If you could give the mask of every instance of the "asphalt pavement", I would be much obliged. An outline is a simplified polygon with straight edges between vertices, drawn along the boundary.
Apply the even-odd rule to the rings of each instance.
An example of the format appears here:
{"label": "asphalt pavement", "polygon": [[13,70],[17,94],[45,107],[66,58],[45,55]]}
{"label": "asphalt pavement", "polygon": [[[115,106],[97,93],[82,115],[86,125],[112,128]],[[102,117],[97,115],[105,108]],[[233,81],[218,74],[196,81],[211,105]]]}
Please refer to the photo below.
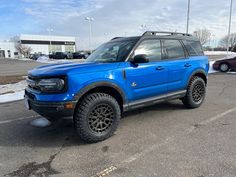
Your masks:
{"label": "asphalt pavement", "polygon": [[64,177],[90,177],[95,176],[124,177],[225,177],[236,177],[236,153],[235,149],[236,145],[236,78],[235,74],[223,74],[219,73],[210,75],[208,84],[207,97],[203,105],[197,109],[186,109],[179,100],[172,101],[141,109],[126,113],[121,121],[117,131],[114,136],[102,142],[94,144],[85,144],[79,139],[73,129],[73,125],[71,119],[64,119],[47,128],[38,128],[30,126],[30,122],[39,116],[35,112],[24,110],[23,101],[3,104],[0,104],[0,176],[19,177],[37,176],[38,177],[47,176]]}
{"label": "asphalt pavement", "polygon": [[38,66],[41,66],[46,64],[44,63],[40,63],[33,60],[26,60],[8,59],[0,59],[0,76],[10,76],[23,75],[27,75],[28,70],[30,70]]}

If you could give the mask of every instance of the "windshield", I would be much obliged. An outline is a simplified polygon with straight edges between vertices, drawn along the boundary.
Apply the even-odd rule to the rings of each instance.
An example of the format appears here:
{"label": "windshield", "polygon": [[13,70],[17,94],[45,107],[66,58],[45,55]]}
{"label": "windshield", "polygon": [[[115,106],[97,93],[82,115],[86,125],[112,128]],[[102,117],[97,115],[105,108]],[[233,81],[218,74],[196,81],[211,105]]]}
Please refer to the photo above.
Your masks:
{"label": "windshield", "polygon": [[86,60],[88,62],[99,62],[103,63],[112,62],[120,62],[125,61],[126,58],[133,47],[135,45],[136,41],[117,41],[115,42],[109,42],[102,45],[95,50]]}

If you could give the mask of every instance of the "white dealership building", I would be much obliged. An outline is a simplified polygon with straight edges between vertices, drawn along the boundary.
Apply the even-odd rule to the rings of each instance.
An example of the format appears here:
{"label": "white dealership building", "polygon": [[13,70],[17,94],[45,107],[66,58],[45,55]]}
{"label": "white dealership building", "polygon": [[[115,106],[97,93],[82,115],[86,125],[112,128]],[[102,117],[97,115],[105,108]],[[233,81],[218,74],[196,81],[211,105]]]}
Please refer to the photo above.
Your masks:
{"label": "white dealership building", "polygon": [[0,42],[0,58],[12,58],[18,56],[18,52],[15,46],[20,44],[31,48],[31,54],[35,53],[48,54],[54,52],[75,52],[76,48],[75,43],[75,37],[69,36],[64,36],[44,35],[35,35],[23,34],[16,37],[14,37],[14,42]]}

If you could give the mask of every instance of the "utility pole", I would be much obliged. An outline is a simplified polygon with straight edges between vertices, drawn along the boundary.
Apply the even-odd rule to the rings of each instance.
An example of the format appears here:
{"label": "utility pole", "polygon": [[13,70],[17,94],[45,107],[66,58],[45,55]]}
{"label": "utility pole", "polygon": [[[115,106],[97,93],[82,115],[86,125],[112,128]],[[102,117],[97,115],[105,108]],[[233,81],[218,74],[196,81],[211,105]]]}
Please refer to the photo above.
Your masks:
{"label": "utility pole", "polygon": [[230,0],[230,12],[229,21],[228,32],[227,45],[226,44],[227,50],[227,57],[228,59],[229,48],[230,36],[231,30],[231,26],[232,12],[233,0]]}
{"label": "utility pole", "polygon": [[87,20],[89,23],[89,47],[90,53],[92,53],[92,49],[91,45],[92,41],[92,26],[91,22],[95,20],[94,19],[93,17],[86,17],[85,20]]}
{"label": "utility pole", "polygon": [[189,29],[189,23],[190,9],[190,0],[188,0],[188,4],[187,15],[187,20],[186,33],[188,33]]}
{"label": "utility pole", "polygon": [[53,32],[53,29],[51,28],[47,28],[47,30],[49,34],[49,55],[51,51],[51,32]]}

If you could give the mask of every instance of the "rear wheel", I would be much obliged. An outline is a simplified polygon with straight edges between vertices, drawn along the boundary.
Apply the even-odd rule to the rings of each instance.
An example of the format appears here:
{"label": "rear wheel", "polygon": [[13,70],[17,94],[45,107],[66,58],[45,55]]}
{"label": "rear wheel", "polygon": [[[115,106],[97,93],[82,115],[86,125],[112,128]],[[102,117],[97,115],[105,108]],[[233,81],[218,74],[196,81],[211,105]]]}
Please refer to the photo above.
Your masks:
{"label": "rear wheel", "polygon": [[206,89],[205,82],[202,78],[195,76],[191,79],[191,80],[187,89],[187,91],[186,95],[182,100],[183,104],[188,108],[195,108],[200,107],[200,106],[203,102],[205,98],[206,93]]}
{"label": "rear wheel", "polygon": [[86,142],[91,143],[102,141],[108,138],[113,135],[113,134],[117,128],[120,118],[121,113],[119,104],[117,102],[113,97],[107,94],[103,93],[93,93],[85,96],[79,104],[75,113],[74,118],[74,126],[80,138]]}
{"label": "rear wheel", "polygon": [[220,70],[221,72],[225,72],[229,71],[230,67],[229,64],[225,63],[221,63],[223,64],[220,64]]}

